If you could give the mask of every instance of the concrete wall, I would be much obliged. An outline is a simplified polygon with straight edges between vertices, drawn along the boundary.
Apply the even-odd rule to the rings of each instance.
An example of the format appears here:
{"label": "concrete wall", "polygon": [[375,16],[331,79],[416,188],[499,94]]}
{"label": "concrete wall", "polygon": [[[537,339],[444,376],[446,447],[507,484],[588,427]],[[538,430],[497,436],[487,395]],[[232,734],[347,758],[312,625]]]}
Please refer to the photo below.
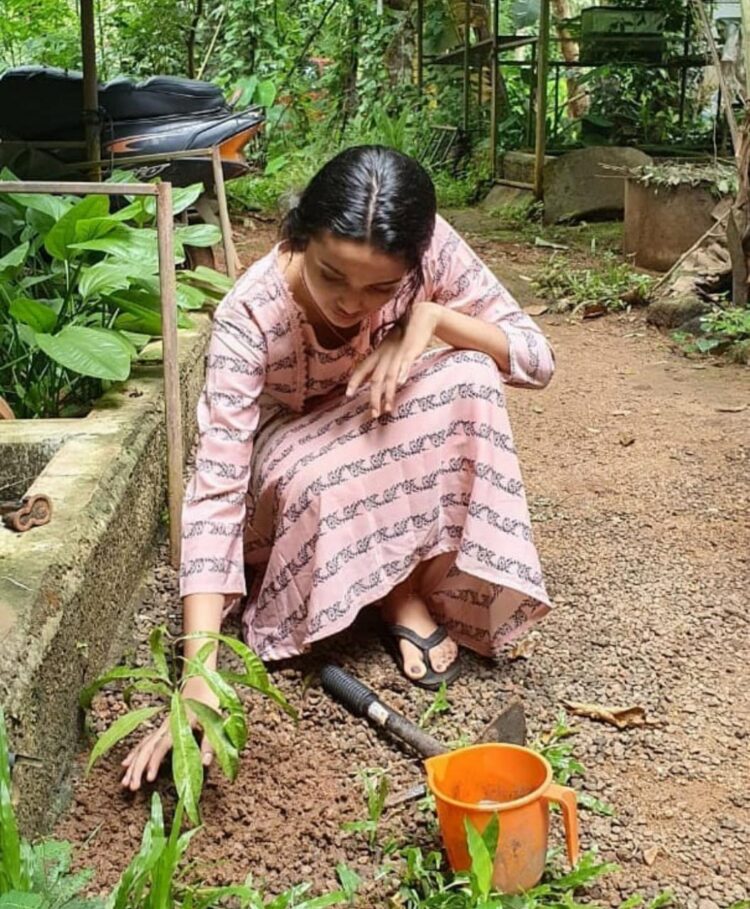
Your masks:
{"label": "concrete wall", "polygon": [[[20,821],[27,832],[43,830],[66,800],[66,777],[79,744],[81,713],[77,704],[80,689],[120,657],[124,643],[130,640],[132,616],[128,610],[156,536],[165,504],[166,460],[163,390],[159,360],[136,367],[129,381],[107,393],[86,419],[0,422],[0,457],[8,470],[8,451],[26,449],[25,461],[32,466],[51,452],[52,456],[28,491],[50,495],[54,510],[50,524],[19,535],[0,526],[0,705],[4,706],[12,748],[44,759],[40,767],[19,763],[13,778],[18,788]],[[207,317],[198,317],[195,331],[180,332],[180,366],[185,443],[188,451],[195,433],[195,410],[204,375],[204,355],[211,326]]]}

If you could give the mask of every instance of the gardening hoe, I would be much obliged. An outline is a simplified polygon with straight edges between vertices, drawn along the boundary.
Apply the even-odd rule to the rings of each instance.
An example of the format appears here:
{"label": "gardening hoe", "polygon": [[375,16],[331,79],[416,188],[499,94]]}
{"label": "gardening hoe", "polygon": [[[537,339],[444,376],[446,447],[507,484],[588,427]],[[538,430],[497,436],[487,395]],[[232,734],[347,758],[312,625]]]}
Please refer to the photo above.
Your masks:
{"label": "gardening hoe", "polygon": [[[445,753],[451,750],[448,746],[431,736],[414,723],[381,701],[373,691],[340,667],[328,663],[321,669],[321,682],[325,691],[354,715],[368,720],[373,726],[384,728],[394,736],[409,745],[421,756],[425,758]],[[526,738],[526,724],[524,708],[520,701],[516,700],[505,707],[485,728],[474,744],[494,742],[524,745]],[[389,806],[420,797],[424,792],[424,786],[420,785],[389,799]]]}

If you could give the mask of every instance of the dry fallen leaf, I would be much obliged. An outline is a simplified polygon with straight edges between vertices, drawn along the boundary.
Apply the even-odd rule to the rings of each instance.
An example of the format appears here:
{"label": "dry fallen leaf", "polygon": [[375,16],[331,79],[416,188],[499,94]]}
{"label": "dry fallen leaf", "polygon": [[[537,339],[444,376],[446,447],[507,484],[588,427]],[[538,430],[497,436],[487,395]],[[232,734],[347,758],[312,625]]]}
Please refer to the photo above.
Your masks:
{"label": "dry fallen leaf", "polygon": [[590,304],[586,304],[583,308],[582,315],[582,319],[591,319],[603,316],[607,313],[607,309],[602,303],[594,303]]}
{"label": "dry fallen leaf", "polygon": [[535,304],[524,308],[524,312],[534,317],[542,315],[548,311],[549,307],[547,304],[543,304]]}
{"label": "dry fallen leaf", "polygon": [[732,405],[718,406],[714,409],[718,412],[723,413],[738,413],[743,411],[748,408],[748,404],[739,405],[733,406]]}
{"label": "dry fallen leaf", "polygon": [[645,725],[647,721],[645,709],[638,705],[622,708],[593,704],[565,701],[563,705],[575,715],[585,717],[615,726],[619,729]]}
{"label": "dry fallen leaf", "polygon": [[510,650],[508,654],[509,660],[514,661],[520,659],[529,659],[536,647],[541,636],[539,632],[532,632],[526,637],[515,644]]}
{"label": "dry fallen leaf", "polygon": [[543,414],[544,412],[543,408],[537,405],[536,405],[532,407],[532,411],[537,414]]}
{"label": "dry fallen leaf", "polygon": [[633,444],[636,440],[635,436],[631,434],[627,433],[622,433],[618,436],[618,440],[621,446],[628,447]]}
{"label": "dry fallen leaf", "polygon": [[643,855],[644,862],[650,867],[653,866],[660,851],[660,846],[656,845],[656,846],[651,847],[644,850]]}

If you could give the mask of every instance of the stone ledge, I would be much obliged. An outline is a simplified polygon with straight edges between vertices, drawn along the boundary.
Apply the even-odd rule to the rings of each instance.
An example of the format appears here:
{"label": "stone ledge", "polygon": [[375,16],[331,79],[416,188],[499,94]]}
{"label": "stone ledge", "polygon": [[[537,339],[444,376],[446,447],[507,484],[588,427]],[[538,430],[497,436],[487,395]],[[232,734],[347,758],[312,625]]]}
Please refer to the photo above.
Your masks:
{"label": "stone ledge", "polygon": [[[43,831],[66,800],[68,771],[79,744],[80,718],[78,699],[81,688],[120,656],[131,631],[133,597],[160,525],[166,494],[166,453],[163,386],[159,361],[136,367],[129,381],[109,391],[85,419],[14,421],[0,423],[0,459],[5,446],[45,448],[53,454],[28,491],[46,494],[52,498],[54,511],[50,524],[18,535],[0,525],[0,703],[5,710],[13,748],[42,758],[42,766],[19,764],[14,774],[22,826],[27,832]],[[204,356],[210,331],[210,319],[198,315],[195,330],[179,332],[179,351],[183,422],[186,452],[194,438],[196,405],[204,378]]]}

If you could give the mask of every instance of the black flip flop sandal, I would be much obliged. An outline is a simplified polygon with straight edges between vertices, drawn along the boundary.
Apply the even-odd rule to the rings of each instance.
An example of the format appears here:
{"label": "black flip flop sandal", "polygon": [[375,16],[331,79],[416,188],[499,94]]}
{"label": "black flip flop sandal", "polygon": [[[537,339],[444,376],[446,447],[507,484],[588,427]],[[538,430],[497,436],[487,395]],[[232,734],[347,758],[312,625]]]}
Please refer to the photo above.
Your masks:
{"label": "black flip flop sandal", "polygon": [[[408,681],[420,687],[430,690],[438,690],[443,683],[450,684],[461,674],[461,668],[459,664],[460,654],[456,658],[452,664],[443,672],[436,672],[430,660],[429,651],[440,644],[448,637],[448,633],[444,626],[438,626],[434,632],[425,638],[405,626],[394,624],[386,624],[387,640],[400,671]],[[413,678],[405,672],[404,660],[399,643],[402,638],[420,649],[423,663],[427,671],[421,678]]]}

